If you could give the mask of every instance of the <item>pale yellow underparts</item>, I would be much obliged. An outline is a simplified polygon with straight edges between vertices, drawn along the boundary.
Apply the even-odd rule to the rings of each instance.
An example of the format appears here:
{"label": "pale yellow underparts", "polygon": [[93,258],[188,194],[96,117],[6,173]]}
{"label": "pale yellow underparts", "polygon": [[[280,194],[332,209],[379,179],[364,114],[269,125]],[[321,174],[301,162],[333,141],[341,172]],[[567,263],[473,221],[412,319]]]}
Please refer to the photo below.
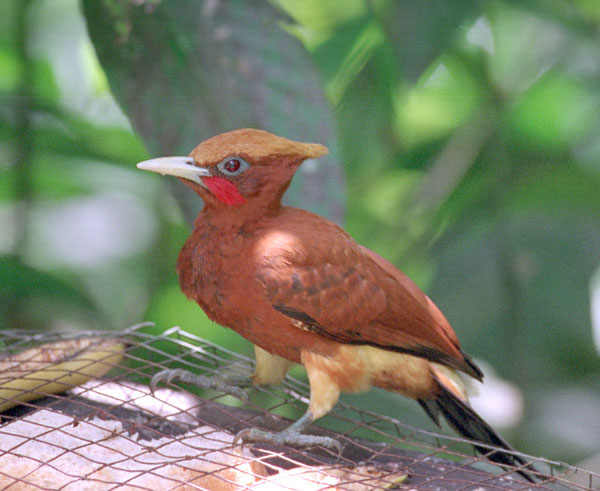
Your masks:
{"label": "pale yellow underparts", "polygon": [[[451,368],[417,357],[363,345],[340,345],[334,357],[323,356],[307,350],[302,351],[301,360],[307,372],[311,390],[309,410],[316,420],[330,411],[337,402],[341,392],[364,392],[375,386],[394,391],[415,399],[431,397],[436,391],[436,380],[461,400],[468,401],[466,387],[459,373]],[[253,376],[253,382],[258,385],[280,384],[292,363],[255,346],[257,366]]]}

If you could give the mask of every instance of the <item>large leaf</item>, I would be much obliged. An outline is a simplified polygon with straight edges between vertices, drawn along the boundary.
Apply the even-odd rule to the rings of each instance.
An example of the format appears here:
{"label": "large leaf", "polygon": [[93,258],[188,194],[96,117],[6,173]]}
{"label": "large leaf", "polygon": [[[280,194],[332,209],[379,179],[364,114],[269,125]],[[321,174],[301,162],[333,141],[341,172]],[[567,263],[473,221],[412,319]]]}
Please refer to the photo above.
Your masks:
{"label": "large leaf", "polygon": [[342,183],[333,118],[319,79],[304,48],[281,27],[282,14],[265,1],[199,2],[195,0],[184,0],[176,2],[143,3],[126,0],[83,0],[89,32],[100,60],[106,71],[113,92],[146,144],[152,156],[187,153],[202,140],[221,132],[243,127],[258,127],[297,140],[322,143],[330,147],[330,156],[320,159],[319,165],[304,165],[288,196],[290,203],[310,208],[337,221],[342,219]]}
{"label": "large leaf", "polygon": [[34,327],[41,328],[46,328],[58,319],[62,321],[66,319],[85,322],[88,326],[99,320],[105,321],[93,301],[79,285],[75,285],[46,272],[34,268],[25,264],[15,256],[0,256],[0,276],[2,280],[0,284],[0,325],[9,329]]}
{"label": "large leaf", "polygon": [[377,0],[374,3],[379,18],[395,53],[398,67],[402,70],[410,81],[415,82],[435,59],[447,49],[452,39],[456,36],[457,30],[467,17],[473,13],[478,3],[474,0],[463,0],[459,2],[451,0],[419,1],[397,0],[399,1]]}

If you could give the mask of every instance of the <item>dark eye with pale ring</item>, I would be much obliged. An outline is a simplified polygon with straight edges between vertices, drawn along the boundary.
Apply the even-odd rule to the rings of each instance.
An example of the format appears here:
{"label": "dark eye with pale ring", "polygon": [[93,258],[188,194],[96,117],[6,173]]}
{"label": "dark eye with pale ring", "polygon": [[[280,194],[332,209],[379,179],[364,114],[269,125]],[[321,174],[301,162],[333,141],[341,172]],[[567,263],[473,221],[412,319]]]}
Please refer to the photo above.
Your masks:
{"label": "dark eye with pale ring", "polygon": [[233,156],[232,157],[228,157],[217,164],[217,169],[223,174],[232,176],[237,175],[245,171],[250,165],[241,157]]}
{"label": "dark eye with pale ring", "polygon": [[232,173],[237,172],[241,166],[241,162],[237,159],[231,159],[224,164],[224,169]]}

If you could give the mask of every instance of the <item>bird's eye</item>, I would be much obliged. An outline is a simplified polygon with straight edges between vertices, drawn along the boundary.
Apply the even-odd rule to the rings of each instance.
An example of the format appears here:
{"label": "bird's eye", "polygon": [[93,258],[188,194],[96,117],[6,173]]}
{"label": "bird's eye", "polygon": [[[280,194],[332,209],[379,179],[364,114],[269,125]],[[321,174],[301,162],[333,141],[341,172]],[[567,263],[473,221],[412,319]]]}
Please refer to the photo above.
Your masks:
{"label": "bird's eye", "polygon": [[229,157],[221,161],[217,166],[218,170],[227,175],[237,175],[241,173],[247,169],[249,165],[245,160],[240,157]]}
{"label": "bird's eye", "polygon": [[224,169],[229,172],[234,173],[238,171],[241,166],[241,162],[237,159],[232,159],[227,161],[224,165]]}

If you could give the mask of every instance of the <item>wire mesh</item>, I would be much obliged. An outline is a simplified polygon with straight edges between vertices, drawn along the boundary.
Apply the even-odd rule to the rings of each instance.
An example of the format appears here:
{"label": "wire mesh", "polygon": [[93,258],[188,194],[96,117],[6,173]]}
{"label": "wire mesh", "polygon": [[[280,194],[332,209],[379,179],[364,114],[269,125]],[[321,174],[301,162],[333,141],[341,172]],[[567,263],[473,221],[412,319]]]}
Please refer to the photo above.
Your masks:
{"label": "wire mesh", "polygon": [[533,464],[538,474],[538,484],[526,482],[511,469],[492,465],[471,450],[467,440],[412,427],[397,420],[340,403],[309,432],[333,437],[343,444],[342,453],[326,448],[293,448],[263,444],[241,444],[233,439],[240,430],[252,427],[274,431],[285,428],[290,421],[306,410],[310,387],[289,375],[281,386],[251,388],[247,400],[213,390],[202,390],[186,384],[166,383],[152,393],[148,383],[154,374],[168,368],[185,368],[199,374],[230,378],[250,375],[253,369],[253,361],[175,327],[158,336],[143,332],[141,324],[123,332],[45,333],[13,330],[0,332],[0,465],[0,489],[22,490],[127,489],[145,490],[170,489],[298,489],[307,490],[338,489],[358,490],[379,489],[587,489],[600,483],[600,476],[583,469],[538,457],[518,454]]}

